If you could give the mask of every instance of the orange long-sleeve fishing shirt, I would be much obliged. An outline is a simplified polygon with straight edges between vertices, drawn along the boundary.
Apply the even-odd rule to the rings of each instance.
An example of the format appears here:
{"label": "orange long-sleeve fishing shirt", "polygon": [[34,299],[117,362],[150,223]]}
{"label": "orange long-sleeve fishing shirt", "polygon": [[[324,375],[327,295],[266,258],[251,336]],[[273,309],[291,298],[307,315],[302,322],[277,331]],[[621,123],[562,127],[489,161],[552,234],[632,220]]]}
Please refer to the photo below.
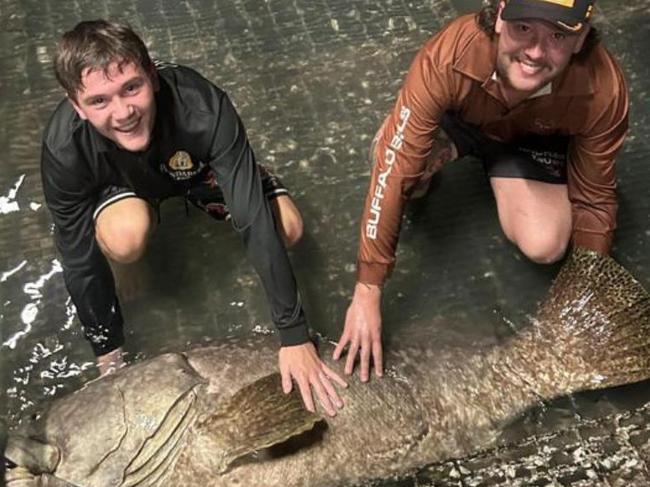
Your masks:
{"label": "orange long-sleeve fishing shirt", "polygon": [[357,267],[357,281],[381,285],[390,274],[395,262],[395,252],[408,190],[416,183],[431,152],[441,116],[447,111],[457,112],[464,121],[479,126],[488,137],[507,142],[527,133],[571,135],[568,158],[568,190],[573,219],[573,243],[605,253],[609,253],[616,224],[617,199],[616,194],[615,157],[623,142],[628,128],[628,92],[621,69],[608,51],[599,43],[584,60],[573,60],[564,72],[545,90],[510,109],[501,94],[495,77],[497,42],[480,29],[473,14],[454,20],[423,46],[414,59],[392,111],[384,123],[374,153],[375,161],[361,222],[361,233]]}

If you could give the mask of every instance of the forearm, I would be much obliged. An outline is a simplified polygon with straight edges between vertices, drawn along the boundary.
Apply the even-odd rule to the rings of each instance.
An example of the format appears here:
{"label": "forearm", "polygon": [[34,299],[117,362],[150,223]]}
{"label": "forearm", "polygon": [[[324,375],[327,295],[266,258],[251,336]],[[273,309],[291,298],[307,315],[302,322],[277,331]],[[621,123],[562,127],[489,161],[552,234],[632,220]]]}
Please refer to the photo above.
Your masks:
{"label": "forearm", "polygon": [[621,72],[617,69],[614,74],[619,79],[611,93],[596,95],[596,100],[603,104],[597,113],[597,117],[586,133],[576,135],[570,147],[568,171],[568,182],[569,198],[572,205],[573,227],[573,245],[590,248],[603,254],[608,254],[611,248],[616,224],[618,206],[617,195],[616,159],[627,135],[629,121],[628,116],[629,103],[626,85]]}
{"label": "forearm", "polygon": [[120,347],[124,344],[123,319],[119,302],[115,293],[112,277],[108,268],[109,276],[99,274],[83,277],[76,272],[68,270],[63,272],[67,288],[77,312],[78,317],[82,327],[85,338],[89,341],[95,356],[105,355]]}
{"label": "forearm", "polygon": [[298,345],[310,341],[306,321],[295,279],[286,251],[273,223],[272,214],[268,208],[263,208],[258,216],[242,234],[249,258],[257,272],[266,294],[270,309],[272,320],[279,333],[282,346]]}
{"label": "forearm", "polygon": [[267,297],[273,322],[278,330],[283,345],[296,345],[309,341],[307,326],[292,268],[283,243],[276,226],[272,210],[263,190],[258,167],[243,125],[227,96],[222,96],[214,101],[219,101],[219,120],[213,140],[210,157],[210,165],[216,173],[232,218],[233,227],[240,233],[249,258],[259,276]]}
{"label": "forearm", "polygon": [[618,207],[616,191],[616,182],[613,176],[614,171],[612,162],[611,177],[606,179],[597,175],[592,175],[591,179],[587,179],[574,168],[569,171],[569,196],[572,208],[572,242],[574,246],[588,248],[606,255],[610,252],[617,223],[616,220]]}
{"label": "forearm", "polygon": [[100,356],[110,352],[123,345],[124,341],[123,330],[123,319],[115,288],[114,278],[106,257],[102,253],[93,234],[88,234],[85,228],[67,227],[61,226],[57,230],[57,245],[63,264],[65,284],[75,308],[85,336],[90,343],[95,355]]}

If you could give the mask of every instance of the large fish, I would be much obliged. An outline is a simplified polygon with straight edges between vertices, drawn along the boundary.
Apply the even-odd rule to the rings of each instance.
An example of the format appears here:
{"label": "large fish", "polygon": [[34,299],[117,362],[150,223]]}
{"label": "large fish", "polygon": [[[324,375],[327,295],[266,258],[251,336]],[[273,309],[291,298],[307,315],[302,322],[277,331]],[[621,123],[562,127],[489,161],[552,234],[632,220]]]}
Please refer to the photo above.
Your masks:
{"label": "large fish", "polygon": [[[650,299],[642,286],[610,258],[579,249],[568,258],[546,299],[529,327],[501,345],[473,351],[426,348],[403,348],[387,352],[390,369],[383,379],[361,385],[354,379],[342,394],[346,405],[335,418],[325,418],[305,412],[297,395],[283,395],[278,375],[265,376],[276,366],[276,340],[257,339],[192,350],[182,354],[166,354],[121,370],[55,402],[31,430],[9,438],[6,456],[18,466],[8,473],[8,487],[49,486],[106,487],[111,486],[337,486],[402,475],[426,463],[464,456],[492,442],[505,422],[539,401],[581,390],[614,386],[650,378]],[[322,357],[330,357],[331,345],[322,348]]]}

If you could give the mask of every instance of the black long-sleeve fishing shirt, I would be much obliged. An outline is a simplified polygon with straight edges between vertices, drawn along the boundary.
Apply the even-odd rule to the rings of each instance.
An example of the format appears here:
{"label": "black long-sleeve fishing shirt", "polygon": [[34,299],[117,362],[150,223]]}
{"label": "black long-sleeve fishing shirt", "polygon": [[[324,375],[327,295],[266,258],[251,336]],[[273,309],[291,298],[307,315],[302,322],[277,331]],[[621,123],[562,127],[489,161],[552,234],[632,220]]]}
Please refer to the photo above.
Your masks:
{"label": "black long-sleeve fishing shirt", "polygon": [[[54,220],[56,242],[62,257],[65,281],[86,335],[96,355],[108,353],[123,344],[123,320],[110,268],[95,238],[93,213],[102,189],[110,185],[129,187],[141,198],[159,199],[185,195],[195,176],[208,165],[215,171],[235,228],[240,234],[268,297],[273,322],[278,328],[282,345],[295,345],[308,341],[308,331],[295,280],[284,246],[275,228],[273,214],[263,191],[259,171],[242,123],[226,94],[193,70],[178,65],[158,64],[160,87],[155,96],[157,111],[151,145],[145,152],[128,152],[100,134],[90,123],[81,119],[67,100],[61,101],[44,132],[41,170],[45,198]],[[179,164],[188,170],[170,171],[170,165],[178,169]]]}

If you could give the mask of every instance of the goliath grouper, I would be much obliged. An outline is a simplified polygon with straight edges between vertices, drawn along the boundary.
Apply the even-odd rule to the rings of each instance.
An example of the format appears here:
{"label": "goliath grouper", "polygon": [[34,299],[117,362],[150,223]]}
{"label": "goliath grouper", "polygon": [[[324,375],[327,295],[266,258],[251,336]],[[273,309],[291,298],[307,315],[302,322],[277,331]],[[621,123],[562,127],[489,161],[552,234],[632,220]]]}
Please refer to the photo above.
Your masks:
{"label": "goliath grouper", "polygon": [[[259,338],[159,356],[90,383],[79,391],[58,400],[30,429],[12,434],[5,455],[16,466],[7,475],[8,487],[67,486],[85,487],[184,486],[330,486],[358,484],[370,479],[397,477],[432,462],[461,457],[493,442],[504,424],[537,402],[581,390],[609,387],[650,378],[650,301],[646,290],[612,259],[589,251],[577,250],[568,258],[531,325],[502,344],[474,351],[404,348],[388,351],[386,362],[391,366],[384,378],[363,385],[352,379],[349,387],[341,392],[346,405],[335,417],[325,419],[305,411],[297,394],[283,395],[278,374],[265,375],[276,366],[276,340]],[[331,357],[331,344],[321,348],[322,357]]]}

